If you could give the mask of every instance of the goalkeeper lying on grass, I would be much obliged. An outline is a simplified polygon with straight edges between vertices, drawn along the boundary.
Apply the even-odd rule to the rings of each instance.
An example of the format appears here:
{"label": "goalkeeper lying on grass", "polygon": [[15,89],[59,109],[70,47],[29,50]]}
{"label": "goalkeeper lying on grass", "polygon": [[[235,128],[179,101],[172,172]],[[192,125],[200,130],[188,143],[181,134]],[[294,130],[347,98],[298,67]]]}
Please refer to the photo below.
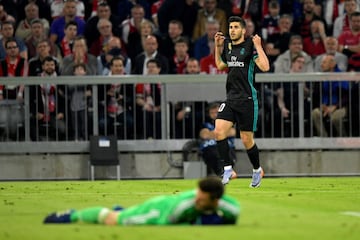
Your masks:
{"label": "goalkeeper lying on grass", "polygon": [[239,203],[233,198],[224,194],[224,187],[220,179],[213,177],[210,177],[199,180],[198,184],[198,189],[168,196],[161,196],[150,199],[141,204],[124,209],[110,209],[102,207],[96,207],[79,210],[71,210],[61,213],[52,213],[45,218],[44,223],[73,223],[78,222],[93,223],[111,225],[159,225],[182,224],[216,225],[221,224],[235,224],[240,211]]}

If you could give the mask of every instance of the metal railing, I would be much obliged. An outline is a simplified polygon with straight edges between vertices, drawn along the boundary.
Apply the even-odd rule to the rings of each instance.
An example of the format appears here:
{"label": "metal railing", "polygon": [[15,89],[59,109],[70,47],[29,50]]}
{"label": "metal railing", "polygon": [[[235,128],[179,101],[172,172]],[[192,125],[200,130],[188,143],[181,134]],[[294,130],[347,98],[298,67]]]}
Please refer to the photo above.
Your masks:
{"label": "metal railing", "polygon": [[[206,107],[209,102],[225,100],[225,75],[199,75],[176,75],[142,76],[132,75],[119,77],[115,76],[99,77],[101,76],[73,77],[39,78],[35,77],[21,78],[0,78],[0,85],[14,85],[25,84],[25,88],[23,108],[24,114],[24,121],[16,127],[17,131],[15,139],[4,138],[0,145],[0,152],[5,153],[51,152],[88,152],[88,135],[111,134],[118,134],[115,130],[124,133],[132,132],[118,137],[119,151],[173,151],[180,150],[187,138],[198,138],[198,129],[206,118]],[[354,72],[329,74],[319,73],[293,74],[257,74],[256,79],[258,86],[261,103],[259,122],[259,130],[256,135],[258,144],[263,149],[319,149],[348,148],[355,149],[360,148],[360,142],[358,132],[360,122],[353,119],[359,119],[360,110],[358,105],[359,99],[355,101],[353,93],[357,93],[357,99],[360,91],[359,85],[360,74]],[[50,83],[63,86],[86,85],[91,86],[91,104],[86,108],[87,136],[80,140],[73,137],[70,130],[79,127],[75,124],[71,129],[70,116],[67,116],[65,137],[61,138],[57,135],[52,139],[48,138],[50,131],[45,131],[45,139],[33,138],[31,131],[39,127],[30,120],[34,117],[29,107],[35,99],[30,99],[30,90],[31,86]],[[98,96],[107,92],[99,92],[101,84],[133,84],[133,95],[136,96],[136,84],[145,83],[154,84],[161,83],[161,97],[159,102],[161,111],[157,114],[160,118],[160,124],[152,123],[151,127],[154,131],[159,130],[160,135],[148,136],[146,128],[139,130],[139,126],[148,124],[150,119],[139,115],[139,109],[135,100],[129,105],[134,124],[128,129],[126,124],[127,116],[123,116],[123,123],[116,122],[111,125],[101,125],[102,115],[106,115],[105,120],[108,120],[108,110],[101,107]],[[326,121],[323,122],[329,130],[330,138],[318,138],[313,130],[313,122],[311,118],[311,112],[315,105],[312,100],[318,97],[319,102],[322,96],[321,89],[318,96],[304,96],[304,86],[310,84],[309,90],[313,92],[312,83],[320,83],[324,81],[349,81],[353,91],[349,91],[347,111],[347,115],[343,120],[346,126],[347,134],[341,132],[336,134]],[[291,98],[297,101],[296,109],[290,106],[290,112],[297,112],[288,119],[276,119],[276,86],[283,87],[285,83],[291,85]],[[186,113],[189,118],[179,121],[180,125],[176,127],[176,105],[180,105],[180,109],[192,109]],[[70,109],[69,99],[65,99],[66,114]],[[0,123],[0,127],[7,132],[5,126]],[[237,144],[240,149],[242,145],[238,140]],[[308,110],[305,105],[309,99]]]}

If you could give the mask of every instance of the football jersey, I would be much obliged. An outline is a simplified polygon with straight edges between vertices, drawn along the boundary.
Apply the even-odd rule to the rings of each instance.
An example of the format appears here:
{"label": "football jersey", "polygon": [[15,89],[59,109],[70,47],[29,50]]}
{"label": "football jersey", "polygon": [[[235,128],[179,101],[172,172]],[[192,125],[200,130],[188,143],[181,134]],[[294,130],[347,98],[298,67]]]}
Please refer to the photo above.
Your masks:
{"label": "football jersey", "polygon": [[245,41],[239,44],[233,45],[230,40],[226,39],[224,43],[224,48],[221,57],[222,61],[227,65],[228,69],[228,74],[226,84],[227,100],[243,100],[250,99],[257,100],[257,94],[256,90],[254,86],[255,82],[255,69],[256,67],[255,60],[258,56],[253,44],[251,38],[246,38]]}
{"label": "football jersey", "polygon": [[[178,194],[166,196],[161,196],[153,198],[141,204],[125,209],[119,214],[118,221],[118,225],[158,225],[181,224],[190,224],[195,223],[197,219],[202,213],[195,209],[195,205],[196,189]],[[223,196],[219,201],[219,205],[217,211],[218,215],[222,217],[225,223],[230,224],[235,224],[240,211],[239,203],[233,198],[224,194]]]}

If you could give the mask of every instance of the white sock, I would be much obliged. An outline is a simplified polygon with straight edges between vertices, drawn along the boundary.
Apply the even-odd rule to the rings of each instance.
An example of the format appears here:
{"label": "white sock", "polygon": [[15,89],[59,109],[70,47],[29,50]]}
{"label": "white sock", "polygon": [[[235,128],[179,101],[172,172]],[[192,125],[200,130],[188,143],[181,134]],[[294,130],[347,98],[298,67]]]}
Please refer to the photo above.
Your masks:
{"label": "white sock", "polygon": [[232,168],[232,166],[230,165],[226,166],[224,166],[224,170],[226,171],[227,170],[231,170]]}
{"label": "white sock", "polygon": [[253,169],[253,172],[261,172],[261,169],[263,168],[259,167],[258,169]]}

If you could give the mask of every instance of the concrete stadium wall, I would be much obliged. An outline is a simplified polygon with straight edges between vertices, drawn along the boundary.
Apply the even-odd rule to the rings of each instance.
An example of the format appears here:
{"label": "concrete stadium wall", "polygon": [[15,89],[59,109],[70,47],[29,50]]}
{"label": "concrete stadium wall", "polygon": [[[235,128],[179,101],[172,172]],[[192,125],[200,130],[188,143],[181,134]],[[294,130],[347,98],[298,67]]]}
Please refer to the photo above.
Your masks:
{"label": "concrete stadium wall", "polygon": [[[310,151],[262,151],[260,154],[262,165],[266,172],[266,176],[270,177],[285,176],[319,176],[360,175],[360,150],[348,150]],[[85,154],[28,154],[20,155],[2,154],[0,157],[1,166],[0,171],[0,180],[68,180],[89,179],[89,168],[88,161],[89,155]],[[121,169],[121,179],[134,179],[191,178],[201,177],[204,173],[204,165],[196,161],[187,162],[186,169],[171,167],[169,163],[169,154],[165,153],[145,153],[137,153],[119,154]],[[248,177],[251,173],[251,166],[244,152],[238,150],[237,155],[238,161],[236,162],[235,169],[240,177]],[[116,179],[116,167],[95,167],[95,179]],[[181,163],[182,156],[181,153],[172,153],[171,158],[172,162]],[[194,160],[198,159],[195,153],[193,159]]]}

